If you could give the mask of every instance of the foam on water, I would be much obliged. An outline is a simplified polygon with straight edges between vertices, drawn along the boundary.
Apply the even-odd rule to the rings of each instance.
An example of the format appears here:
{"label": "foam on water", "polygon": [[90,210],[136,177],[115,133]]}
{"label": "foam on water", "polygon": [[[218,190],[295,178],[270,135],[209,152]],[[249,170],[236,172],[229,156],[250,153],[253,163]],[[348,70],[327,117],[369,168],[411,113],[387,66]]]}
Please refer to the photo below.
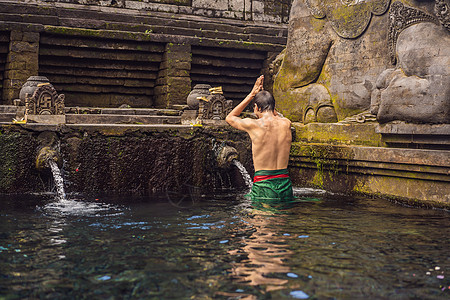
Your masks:
{"label": "foam on water", "polygon": [[43,206],[43,210],[47,213],[54,215],[66,215],[79,216],[96,215],[102,212],[107,214],[111,217],[111,213],[116,213],[121,214],[122,210],[117,207],[117,206],[109,204],[83,201],[72,199],[65,199],[55,202],[49,203]]}

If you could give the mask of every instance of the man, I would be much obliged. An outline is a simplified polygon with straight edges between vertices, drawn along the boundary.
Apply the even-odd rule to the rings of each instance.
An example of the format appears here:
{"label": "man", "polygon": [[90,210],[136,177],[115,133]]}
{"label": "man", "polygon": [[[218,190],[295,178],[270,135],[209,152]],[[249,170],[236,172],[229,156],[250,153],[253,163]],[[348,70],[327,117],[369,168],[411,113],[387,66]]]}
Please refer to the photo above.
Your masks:
{"label": "man", "polygon": [[[291,129],[291,122],[287,119],[278,114],[275,110],[275,101],[272,95],[268,92],[263,90],[263,84],[264,76],[260,76],[256,81],[254,86],[249,95],[228,114],[226,121],[233,127],[248,133],[252,142],[252,152],[255,171],[254,183],[250,195],[253,200],[288,200],[293,198],[292,186],[287,169],[292,138]],[[253,119],[247,118],[241,119],[239,116],[245,108],[254,98],[255,102],[254,107],[254,112],[258,119]]]}

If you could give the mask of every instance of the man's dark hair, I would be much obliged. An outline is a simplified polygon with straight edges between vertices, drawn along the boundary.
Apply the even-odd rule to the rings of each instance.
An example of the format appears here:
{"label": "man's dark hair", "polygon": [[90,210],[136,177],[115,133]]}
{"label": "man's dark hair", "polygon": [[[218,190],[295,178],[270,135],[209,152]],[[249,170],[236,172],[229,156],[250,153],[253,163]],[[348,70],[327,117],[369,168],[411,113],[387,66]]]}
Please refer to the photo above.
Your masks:
{"label": "man's dark hair", "polygon": [[263,90],[259,92],[255,96],[254,100],[258,107],[258,111],[261,112],[269,111],[273,112],[275,108],[275,101],[273,97],[270,92]]}

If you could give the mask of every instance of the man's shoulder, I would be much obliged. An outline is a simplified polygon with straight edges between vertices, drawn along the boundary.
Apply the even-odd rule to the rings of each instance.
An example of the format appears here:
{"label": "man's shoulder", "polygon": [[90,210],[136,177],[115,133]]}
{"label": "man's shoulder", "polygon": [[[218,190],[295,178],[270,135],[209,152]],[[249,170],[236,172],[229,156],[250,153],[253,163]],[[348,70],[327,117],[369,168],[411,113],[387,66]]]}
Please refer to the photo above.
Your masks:
{"label": "man's shoulder", "polygon": [[277,118],[282,122],[284,122],[282,123],[289,126],[291,125],[291,121],[287,118],[283,116],[279,116]]}

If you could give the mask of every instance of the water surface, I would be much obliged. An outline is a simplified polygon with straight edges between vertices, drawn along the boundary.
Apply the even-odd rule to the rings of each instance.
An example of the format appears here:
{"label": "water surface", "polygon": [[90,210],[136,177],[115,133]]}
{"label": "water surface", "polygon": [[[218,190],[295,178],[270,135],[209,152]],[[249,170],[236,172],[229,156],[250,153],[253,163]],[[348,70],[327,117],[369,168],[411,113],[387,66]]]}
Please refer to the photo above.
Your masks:
{"label": "water surface", "polygon": [[450,282],[450,213],[443,211],[403,207],[387,201],[326,194],[319,190],[298,189],[294,192],[300,198],[297,202],[283,207],[255,206],[241,195],[218,195],[178,201],[176,207],[163,197],[100,196],[88,197],[69,195],[67,200],[57,201],[51,196],[0,196],[0,299],[44,298],[53,299],[340,299],[448,299]]}

